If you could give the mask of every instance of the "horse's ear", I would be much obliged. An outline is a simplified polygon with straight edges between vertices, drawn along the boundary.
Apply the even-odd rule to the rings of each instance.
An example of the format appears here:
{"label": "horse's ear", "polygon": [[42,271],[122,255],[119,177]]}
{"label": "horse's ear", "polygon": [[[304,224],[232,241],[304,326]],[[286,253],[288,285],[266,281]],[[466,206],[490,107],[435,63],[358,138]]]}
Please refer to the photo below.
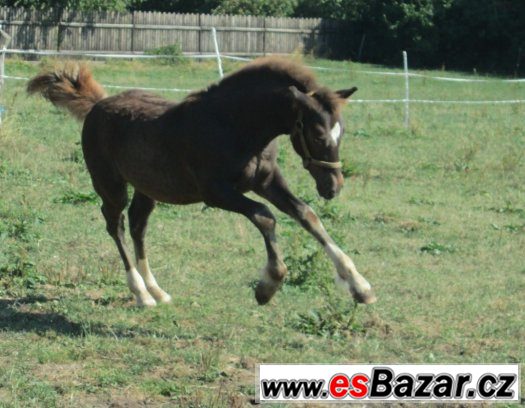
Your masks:
{"label": "horse's ear", "polygon": [[358,88],[357,87],[353,87],[349,89],[344,89],[336,91],[336,94],[342,99],[348,99],[352,94],[358,90]]}
{"label": "horse's ear", "polygon": [[299,90],[294,86],[293,85],[288,87],[288,92],[292,99],[292,102],[296,107],[299,106],[309,105],[310,103],[309,97],[304,93]]}

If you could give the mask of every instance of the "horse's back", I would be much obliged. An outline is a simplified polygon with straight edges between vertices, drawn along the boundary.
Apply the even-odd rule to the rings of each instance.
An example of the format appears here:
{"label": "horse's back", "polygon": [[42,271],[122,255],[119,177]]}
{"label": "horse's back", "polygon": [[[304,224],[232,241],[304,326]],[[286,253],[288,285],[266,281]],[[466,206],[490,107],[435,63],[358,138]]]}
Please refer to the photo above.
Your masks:
{"label": "horse's back", "polygon": [[[82,144],[85,155],[94,155],[101,159],[103,157],[114,160],[119,150],[126,147],[131,139],[139,139],[146,135],[151,135],[160,127],[157,123],[162,116],[172,107],[177,104],[157,95],[139,90],[130,90],[104,99],[95,104],[84,120],[82,135]],[[135,146],[142,143],[132,142]]]}
{"label": "horse's back", "polygon": [[121,118],[127,120],[132,120],[147,121],[154,120],[166,113],[166,111],[175,106],[178,103],[166,99],[156,94],[139,90],[130,90],[104,99],[97,103],[95,107],[116,118]]}

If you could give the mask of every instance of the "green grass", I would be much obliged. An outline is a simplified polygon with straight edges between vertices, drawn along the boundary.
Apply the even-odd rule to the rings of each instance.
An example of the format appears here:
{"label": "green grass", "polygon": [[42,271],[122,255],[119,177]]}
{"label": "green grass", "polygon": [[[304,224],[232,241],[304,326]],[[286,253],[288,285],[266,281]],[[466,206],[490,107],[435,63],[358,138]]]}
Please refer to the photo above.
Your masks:
{"label": "green grass", "polygon": [[[256,306],[252,285],[265,261],[264,245],[256,229],[240,216],[201,206],[159,206],[152,216],[147,238],[151,266],[161,286],[173,296],[173,304],[146,310],[134,308],[117,251],[105,228],[82,158],[79,142],[80,125],[42,99],[26,97],[23,82],[8,81],[1,99],[7,110],[0,132],[0,406],[96,406],[146,404],[191,407],[245,406],[254,395],[255,364],[266,362],[347,363],[525,363],[525,262],[525,105],[462,106],[412,105],[410,129],[404,130],[402,105],[351,105],[344,109],[346,132],[342,150],[346,184],[340,196],[328,204],[317,197],[314,184],[283,136],[279,161],[293,190],[312,205],[332,234],[375,288],[378,304],[355,307],[351,299],[333,288],[333,267],[311,237],[278,211],[278,237],[290,271],[289,279],[267,307]],[[217,71],[212,61],[176,65],[119,61],[93,64],[96,79],[105,84],[198,89],[217,79]],[[382,68],[349,63],[314,60],[314,64],[349,69],[349,73],[319,71],[319,81],[334,88],[359,86],[358,99],[403,98],[403,78],[362,75],[357,70]],[[411,80],[411,96],[420,99],[523,99],[525,85],[494,82],[478,84],[447,83],[415,78]],[[38,65],[10,59],[6,65],[6,75],[30,76],[38,72]],[[226,62],[226,72],[240,65]],[[183,98],[182,94],[163,93],[172,98]]]}

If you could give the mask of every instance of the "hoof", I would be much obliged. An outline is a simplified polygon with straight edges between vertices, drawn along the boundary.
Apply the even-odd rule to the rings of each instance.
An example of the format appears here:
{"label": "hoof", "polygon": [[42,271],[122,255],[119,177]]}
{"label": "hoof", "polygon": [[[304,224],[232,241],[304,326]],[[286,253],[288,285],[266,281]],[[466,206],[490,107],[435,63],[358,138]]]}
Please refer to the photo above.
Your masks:
{"label": "hoof", "polygon": [[137,296],[136,299],[136,305],[139,307],[152,307],[156,306],[157,302],[155,300],[152,296],[145,296],[141,297]]}
{"label": "hoof", "polygon": [[374,291],[371,289],[369,289],[363,292],[359,292],[352,290],[351,292],[354,299],[357,303],[368,304],[372,304],[376,302],[377,300],[377,296],[376,298]]}
{"label": "hoof", "polygon": [[268,303],[271,299],[278,289],[280,285],[276,285],[260,280],[255,290],[255,297],[259,305],[264,305]]}
{"label": "hoof", "polygon": [[167,304],[172,302],[172,297],[167,293],[161,289],[157,287],[148,287],[147,289],[157,303]]}
{"label": "hoof", "polygon": [[165,293],[160,299],[157,299],[157,301],[163,304],[168,304],[172,303],[172,298],[169,294]]}

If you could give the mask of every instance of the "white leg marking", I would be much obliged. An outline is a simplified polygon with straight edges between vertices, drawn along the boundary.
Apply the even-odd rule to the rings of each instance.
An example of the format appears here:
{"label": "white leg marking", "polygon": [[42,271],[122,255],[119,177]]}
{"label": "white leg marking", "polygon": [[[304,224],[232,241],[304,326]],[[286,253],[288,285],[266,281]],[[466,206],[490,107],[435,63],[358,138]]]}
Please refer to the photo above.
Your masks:
{"label": "white leg marking", "polygon": [[359,274],[352,260],[336,245],[332,243],[328,243],[324,248],[328,255],[332,260],[337,270],[337,277],[340,283],[346,282],[347,286],[350,291],[354,291],[360,294],[365,294],[371,291],[371,286],[363,276]]}
{"label": "white leg marking", "polygon": [[143,279],[135,267],[133,267],[126,272],[127,278],[128,286],[130,290],[136,297],[136,301],[138,306],[156,306],[156,301],[147,290]]}
{"label": "white leg marking", "polygon": [[160,288],[150,269],[149,264],[147,259],[139,259],[137,263],[141,275],[145,283],[146,288],[156,301],[163,303],[170,303],[172,299],[170,295]]}

